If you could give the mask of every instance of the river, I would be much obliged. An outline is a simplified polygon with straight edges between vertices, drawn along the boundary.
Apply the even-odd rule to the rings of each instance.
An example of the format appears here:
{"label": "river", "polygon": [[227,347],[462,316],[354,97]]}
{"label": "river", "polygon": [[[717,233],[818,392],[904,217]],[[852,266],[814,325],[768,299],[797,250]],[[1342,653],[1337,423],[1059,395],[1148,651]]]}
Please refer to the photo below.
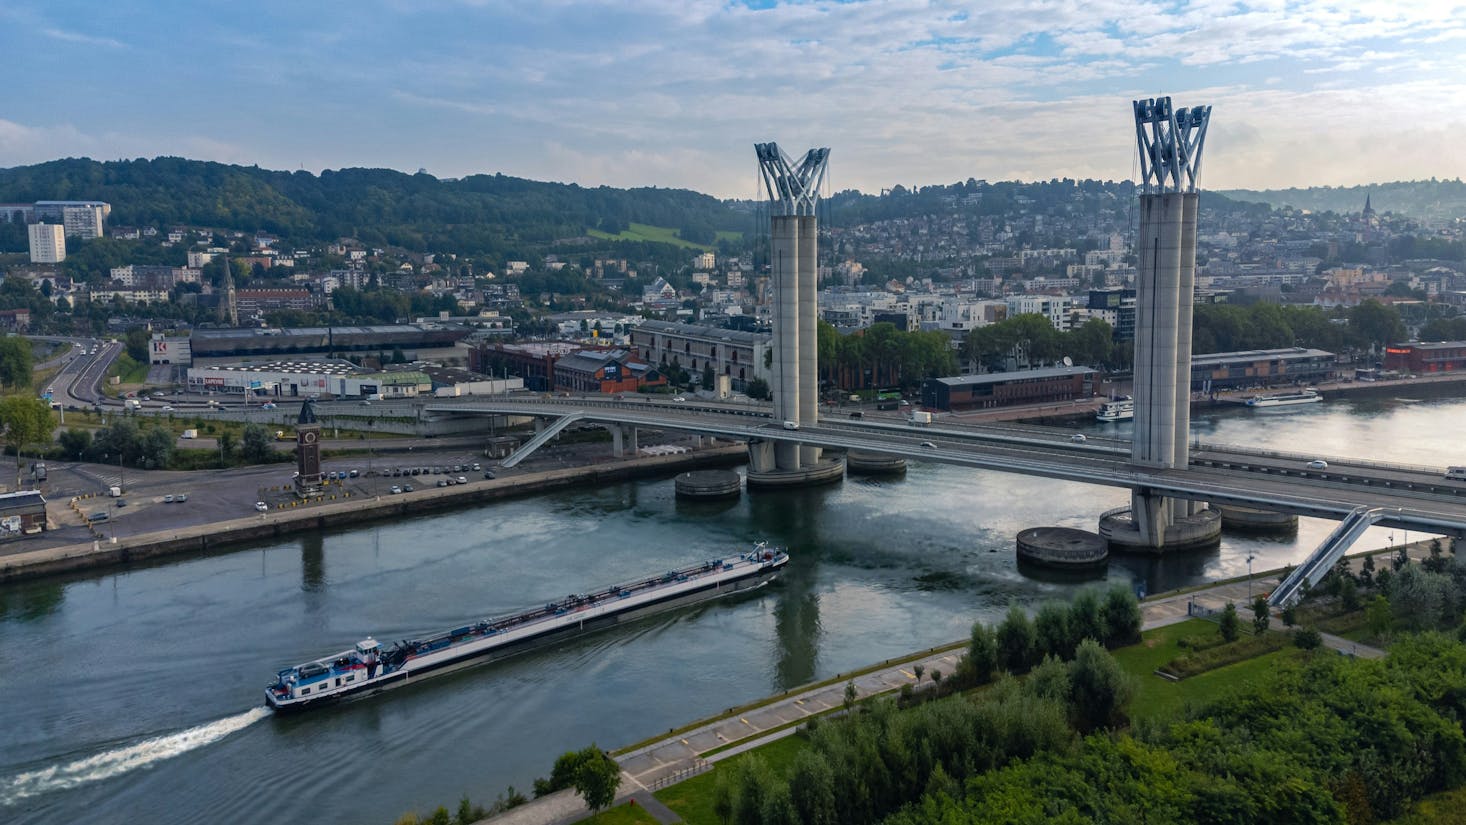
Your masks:
{"label": "river", "polygon": [[[913,462],[903,479],[848,480],[825,489],[751,495],[720,505],[678,503],[667,479],[569,491],[109,573],[0,587],[0,819],[13,823],[238,822],[390,823],[404,812],[454,804],[464,794],[484,804],[511,783],[525,792],[561,752],[594,742],[612,749],[747,701],[922,648],[964,638],[973,619],[994,620],[1013,602],[1032,608],[1046,598],[1067,598],[1079,583],[1029,579],[1014,564],[1013,536],[1025,527],[1055,524],[1094,529],[1096,514],[1128,500],[1121,490]],[[263,686],[280,667],[346,647],[368,634],[387,641],[410,637],[736,550],[762,539],[791,547],[793,561],[783,580],[753,596],[686,609],[339,707],[278,719],[261,708]],[[1340,400],[1270,415],[1230,408],[1193,415],[1194,437],[1206,441],[1436,465],[1466,464],[1466,450],[1455,437],[1466,401],[1438,397],[1413,400]],[[1244,573],[1250,554],[1258,571],[1298,561],[1333,527],[1331,522],[1304,519],[1295,537],[1225,537],[1220,548],[1164,560],[1112,560],[1107,579],[1159,590]],[[1363,545],[1380,546],[1409,538],[1375,528]],[[1095,424],[1081,431],[1123,433],[1128,425]]]}

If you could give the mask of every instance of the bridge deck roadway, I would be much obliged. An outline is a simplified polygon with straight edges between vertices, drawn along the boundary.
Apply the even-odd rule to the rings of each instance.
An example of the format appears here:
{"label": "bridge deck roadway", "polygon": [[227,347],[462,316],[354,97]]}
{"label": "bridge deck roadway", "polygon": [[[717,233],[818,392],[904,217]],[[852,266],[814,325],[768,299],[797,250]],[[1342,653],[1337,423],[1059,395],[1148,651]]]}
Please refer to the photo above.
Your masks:
{"label": "bridge deck roadway", "polygon": [[1186,469],[1164,469],[1133,464],[1126,440],[1095,438],[1076,443],[1066,431],[984,425],[921,427],[840,419],[790,431],[772,419],[765,407],[549,398],[532,399],[474,399],[428,403],[425,415],[512,415],[558,417],[576,413],[586,420],[660,429],[681,430],[740,440],[788,441],[829,448],[898,455],[913,459],[1139,490],[1172,497],[1270,509],[1305,516],[1340,519],[1360,505],[1393,511],[1380,525],[1466,537],[1466,484],[1444,480],[1442,470],[1332,457],[1324,470],[1308,469],[1307,460],[1319,458],[1219,445],[1197,445],[1197,463]]}

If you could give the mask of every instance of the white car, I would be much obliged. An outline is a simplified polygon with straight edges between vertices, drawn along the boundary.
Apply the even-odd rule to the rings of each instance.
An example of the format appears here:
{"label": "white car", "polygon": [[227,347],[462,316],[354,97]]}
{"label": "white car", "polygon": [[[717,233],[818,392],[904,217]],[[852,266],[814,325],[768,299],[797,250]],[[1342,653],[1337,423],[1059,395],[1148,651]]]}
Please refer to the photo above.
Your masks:
{"label": "white car", "polygon": [[165,412],[170,412],[175,411],[173,407],[169,405],[165,405],[160,408],[160,411]]}
{"label": "white car", "polygon": [[670,399],[674,402],[686,402],[686,398],[683,396],[679,395],[675,396]]}
{"label": "white car", "polygon": [[789,430],[798,430],[800,426],[798,422],[790,420],[785,420],[782,425],[784,429]]}
{"label": "white car", "polygon": [[1084,443],[1087,441],[1087,437],[1083,434],[1073,434],[1070,439],[1072,443]]}
{"label": "white car", "polygon": [[261,501],[257,501],[254,506],[256,511],[263,512],[267,512],[269,508],[265,502]]}
{"label": "white car", "polygon": [[921,442],[920,446],[927,449],[937,449],[937,446],[931,442],[927,441],[925,442]]}
{"label": "white car", "polygon": [[1319,470],[1324,470],[1328,468],[1327,462],[1321,459],[1317,459],[1309,462],[1306,465],[1308,469]]}
{"label": "white car", "polygon": [[397,485],[390,486],[389,494],[399,494],[403,492],[403,488]]}

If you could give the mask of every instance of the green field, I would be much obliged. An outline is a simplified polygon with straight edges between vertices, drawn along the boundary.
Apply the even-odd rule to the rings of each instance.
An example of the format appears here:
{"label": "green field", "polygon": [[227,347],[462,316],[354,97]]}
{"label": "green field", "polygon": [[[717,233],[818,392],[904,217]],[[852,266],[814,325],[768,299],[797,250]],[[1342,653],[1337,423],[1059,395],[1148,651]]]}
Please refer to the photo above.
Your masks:
{"label": "green field", "polygon": [[[618,234],[612,234],[590,228],[586,234],[599,239],[665,243],[685,248],[706,251],[713,249],[712,246],[693,243],[679,238],[676,229],[636,223],[631,223],[628,229]],[[716,236],[720,240],[737,240],[742,237],[741,233],[725,231],[719,231]]]}
{"label": "green field", "polygon": [[1185,652],[1176,642],[1183,637],[1217,633],[1217,624],[1200,619],[1191,620],[1146,632],[1140,644],[1112,651],[1116,660],[1137,678],[1137,692],[1131,703],[1131,719],[1160,718],[1175,713],[1188,704],[1206,703],[1267,672],[1281,659],[1306,655],[1293,648],[1286,648],[1252,659],[1221,667],[1174,683],[1154,674],[1155,669]]}
{"label": "green field", "polygon": [[654,796],[677,813],[689,825],[723,825],[713,810],[714,792],[720,771],[726,772],[729,766],[755,752],[776,775],[783,775],[792,766],[795,756],[809,745],[803,736],[791,735],[717,763],[712,770],[656,792]]}

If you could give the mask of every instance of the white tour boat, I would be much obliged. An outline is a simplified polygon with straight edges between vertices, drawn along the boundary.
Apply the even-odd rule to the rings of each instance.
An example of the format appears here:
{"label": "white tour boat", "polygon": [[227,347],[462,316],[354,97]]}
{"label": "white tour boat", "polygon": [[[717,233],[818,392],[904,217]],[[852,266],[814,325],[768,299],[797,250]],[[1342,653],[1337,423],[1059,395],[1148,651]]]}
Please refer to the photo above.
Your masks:
{"label": "white tour boat", "polygon": [[1298,392],[1279,393],[1254,396],[1246,400],[1246,405],[1253,408],[1264,408],[1300,405],[1321,402],[1324,397],[1314,389],[1306,389]]}

